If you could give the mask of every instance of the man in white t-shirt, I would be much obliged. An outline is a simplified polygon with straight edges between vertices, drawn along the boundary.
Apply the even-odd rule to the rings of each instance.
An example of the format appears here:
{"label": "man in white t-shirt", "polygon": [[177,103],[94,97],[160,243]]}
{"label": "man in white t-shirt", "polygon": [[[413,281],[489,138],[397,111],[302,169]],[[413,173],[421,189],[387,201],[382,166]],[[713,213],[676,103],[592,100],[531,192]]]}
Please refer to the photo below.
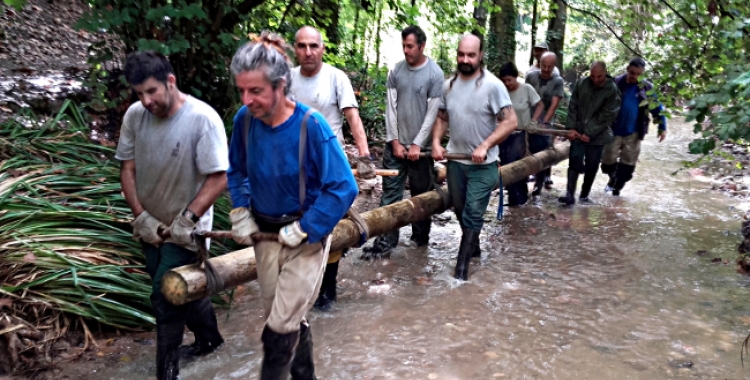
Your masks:
{"label": "man in white t-shirt", "polygon": [[[365,132],[358,110],[358,104],[350,80],[344,72],[322,61],[325,49],[320,31],[312,27],[306,26],[299,29],[295,36],[294,51],[299,65],[291,70],[292,81],[290,93],[296,100],[318,110],[324,117],[337,137],[340,144],[344,145],[342,111],[349,125],[359,152],[357,167],[360,178],[375,177]],[[329,310],[336,298],[336,279],[339,261],[344,251],[330,252],[319,295],[314,306],[320,310]]]}

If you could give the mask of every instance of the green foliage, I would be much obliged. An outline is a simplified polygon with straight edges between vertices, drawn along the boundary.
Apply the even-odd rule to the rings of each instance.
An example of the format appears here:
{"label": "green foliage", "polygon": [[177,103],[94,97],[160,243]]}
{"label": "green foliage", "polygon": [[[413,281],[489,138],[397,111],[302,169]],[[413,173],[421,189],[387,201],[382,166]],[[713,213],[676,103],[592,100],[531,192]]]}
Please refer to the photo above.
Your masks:
{"label": "green foliage", "polygon": [[11,7],[15,8],[17,10],[21,10],[24,5],[26,4],[26,0],[3,0],[4,4]]}

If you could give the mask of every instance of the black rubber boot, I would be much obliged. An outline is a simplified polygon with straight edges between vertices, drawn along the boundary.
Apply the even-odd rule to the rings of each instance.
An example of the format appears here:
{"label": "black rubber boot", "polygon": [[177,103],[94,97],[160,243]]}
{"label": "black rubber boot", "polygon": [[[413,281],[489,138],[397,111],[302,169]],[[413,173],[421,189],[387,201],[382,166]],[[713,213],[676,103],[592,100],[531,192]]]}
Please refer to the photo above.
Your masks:
{"label": "black rubber boot", "polygon": [[287,334],[279,334],[274,332],[266,326],[263,331],[261,337],[264,353],[260,375],[260,380],[289,380],[291,365],[296,345],[297,345],[300,335],[299,331],[292,332]]}
{"label": "black rubber boot", "polygon": [[336,292],[337,274],[339,265],[339,261],[327,264],[325,270],[320,290],[319,295],[314,305],[315,308],[322,311],[327,311],[331,309],[336,299],[337,294]]}
{"label": "black rubber boot", "polygon": [[466,228],[462,229],[462,236],[459,249],[455,271],[455,278],[464,281],[468,280],[468,272],[472,255],[478,248],[479,244],[479,235],[481,231],[473,230]]}
{"label": "black rubber boot", "polygon": [[186,326],[194,333],[195,337],[194,343],[180,347],[180,356],[184,359],[191,359],[209,354],[217,350],[224,342],[224,340],[219,331],[216,316],[210,298],[207,297],[193,302],[187,315]]}
{"label": "black rubber boot", "polygon": [[589,195],[598,170],[598,168],[595,170],[587,170],[584,174],[584,178],[582,186],[580,195],[580,199],[588,200]]}
{"label": "black rubber boot", "polygon": [[390,257],[391,251],[398,244],[399,234],[399,230],[391,231],[385,234],[378,236],[370,247],[365,247],[362,249],[363,253],[360,258],[363,260],[380,259],[386,259]]}
{"label": "black rubber boot", "polygon": [[622,189],[629,180],[632,179],[632,175],[635,169],[635,166],[620,164],[617,169],[617,179],[613,186],[613,196],[619,196]]}
{"label": "black rubber boot", "polygon": [[558,201],[567,205],[571,205],[575,204],[575,199],[574,195],[576,190],[579,173],[571,169],[568,169],[568,176],[567,191],[565,196],[558,198]]}
{"label": "black rubber boot", "polygon": [[185,324],[182,322],[174,322],[165,324],[157,323],[156,329],[157,331],[157,352],[156,356],[157,374],[157,380],[179,380],[180,345],[182,341]]}
{"label": "black rubber boot", "polygon": [[301,325],[299,342],[297,346],[291,367],[291,380],[316,380],[314,372],[313,345],[309,324],[303,323]]}

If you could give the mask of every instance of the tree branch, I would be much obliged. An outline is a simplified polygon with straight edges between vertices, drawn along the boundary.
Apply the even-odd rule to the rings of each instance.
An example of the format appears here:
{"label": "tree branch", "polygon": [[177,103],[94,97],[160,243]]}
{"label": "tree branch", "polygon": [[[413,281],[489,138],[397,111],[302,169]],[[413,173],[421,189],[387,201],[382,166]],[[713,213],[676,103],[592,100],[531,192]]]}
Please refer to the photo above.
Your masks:
{"label": "tree branch", "polygon": [[696,28],[684,17],[674,8],[665,0],[660,0],[660,2],[664,3],[667,7],[681,19],[687,26],[691,28]]}
{"label": "tree branch", "polygon": [[573,10],[587,15],[594,18],[600,23],[606,27],[618,40],[618,41],[635,55],[642,58],[646,58],[643,55],[632,48],[623,40],[621,36],[619,36],[613,28],[609,26],[606,22],[593,12],[581,9],[576,8],[567,3],[567,1],[563,0],[561,1],[566,4],[567,7]]}
{"label": "tree branch", "polygon": [[222,29],[230,31],[233,30],[234,26],[240,21],[241,15],[246,15],[255,8],[259,6],[265,2],[265,0],[244,0],[235,7],[234,11],[224,16],[221,22]]}

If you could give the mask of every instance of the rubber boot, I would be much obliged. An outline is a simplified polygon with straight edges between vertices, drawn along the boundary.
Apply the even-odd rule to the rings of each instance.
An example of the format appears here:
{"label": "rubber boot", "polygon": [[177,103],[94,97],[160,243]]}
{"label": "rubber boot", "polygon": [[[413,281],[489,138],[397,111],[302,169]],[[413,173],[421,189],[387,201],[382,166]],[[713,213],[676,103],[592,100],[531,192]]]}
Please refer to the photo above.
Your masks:
{"label": "rubber boot", "polygon": [[180,354],[183,359],[191,359],[209,354],[217,350],[224,342],[224,340],[219,331],[216,316],[210,298],[207,297],[202,299],[194,301],[187,315],[186,326],[194,333],[195,337],[194,343],[180,347]]}
{"label": "rubber boot", "polygon": [[380,259],[385,259],[390,257],[391,251],[398,244],[399,236],[399,230],[397,230],[388,232],[382,235],[378,236],[370,247],[365,247],[362,249],[363,253],[360,258],[363,260]]}
{"label": "rubber boot", "polygon": [[479,237],[480,231],[464,228],[462,231],[462,236],[459,249],[455,271],[455,278],[464,281],[468,280],[468,273],[471,257],[478,247],[479,243]]}
{"label": "rubber boot", "polygon": [[566,195],[562,197],[558,198],[558,201],[567,205],[571,205],[575,204],[575,199],[574,195],[576,190],[579,173],[571,169],[568,169],[568,178]]}
{"label": "rubber boot", "polygon": [[584,174],[584,178],[582,186],[579,200],[585,203],[589,202],[589,195],[598,170],[598,167],[597,170],[587,170]]}
{"label": "rubber boot", "polygon": [[157,323],[156,329],[157,331],[157,352],[156,356],[157,374],[157,380],[179,380],[179,374],[180,346],[183,338],[185,324],[182,322],[175,322],[173,323],[163,324]]}
{"label": "rubber boot", "polygon": [[331,309],[336,299],[337,294],[336,292],[337,274],[339,265],[339,261],[327,264],[324,273],[320,290],[319,295],[314,305],[315,308],[322,311],[327,311]]}
{"label": "rubber boot", "polygon": [[313,345],[309,324],[305,323],[301,323],[300,336],[291,367],[291,380],[316,380],[314,372]]}
{"label": "rubber boot", "polygon": [[300,332],[296,331],[286,334],[280,334],[276,333],[266,326],[263,331],[261,337],[264,353],[260,375],[260,380],[288,380],[290,373],[291,365],[295,349],[300,336]]}
{"label": "rubber boot", "polygon": [[545,180],[546,180],[545,171],[541,171],[535,175],[535,179],[534,186],[533,190],[531,194],[533,196],[539,196],[541,193],[544,186]]}
{"label": "rubber boot", "polygon": [[632,179],[632,175],[635,169],[635,166],[629,165],[619,164],[617,170],[617,179],[613,185],[613,189],[612,196],[619,196],[622,189],[629,180]]}

